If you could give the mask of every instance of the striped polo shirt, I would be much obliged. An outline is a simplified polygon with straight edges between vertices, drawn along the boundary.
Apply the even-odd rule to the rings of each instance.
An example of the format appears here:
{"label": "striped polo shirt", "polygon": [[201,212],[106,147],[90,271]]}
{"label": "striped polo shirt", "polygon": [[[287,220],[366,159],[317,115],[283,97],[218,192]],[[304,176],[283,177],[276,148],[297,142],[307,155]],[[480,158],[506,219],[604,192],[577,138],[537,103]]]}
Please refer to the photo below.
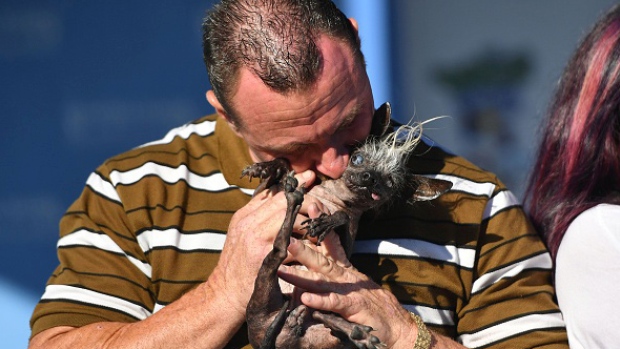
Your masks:
{"label": "striped polo shirt", "polygon": [[[249,201],[258,182],[239,177],[242,169],[252,162],[245,142],[236,136],[223,119],[210,115],[170,131],[164,138],[109,159],[88,177],[83,193],[71,206],[61,220],[58,247],[59,264],[51,277],[31,319],[32,334],[57,326],[81,326],[102,321],[133,322],[143,320],[207,279],[217,262],[225,240],[227,227],[234,213]],[[409,164],[416,173],[453,182],[453,189],[434,201],[411,204],[398,201],[379,212],[363,215],[351,260],[355,267],[392,292],[406,309],[420,315],[431,330],[455,339],[470,348],[568,348],[562,316],[555,303],[551,277],[552,261],[542,242],[529,223],[517,199],[496,177],[425,139],[415,150]],[[245,325],[229,343],[228,348],[249,347]]]}

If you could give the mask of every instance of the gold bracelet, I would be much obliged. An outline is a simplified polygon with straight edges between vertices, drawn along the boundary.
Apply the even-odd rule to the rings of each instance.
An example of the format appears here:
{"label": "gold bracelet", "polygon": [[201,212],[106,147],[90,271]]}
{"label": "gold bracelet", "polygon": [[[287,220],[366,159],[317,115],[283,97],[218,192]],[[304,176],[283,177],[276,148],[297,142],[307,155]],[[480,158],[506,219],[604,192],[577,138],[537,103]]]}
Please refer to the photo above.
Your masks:
{"label": "gold bracelet", "polygon": [[417,315],[411,311],[411,315],[418,328],[418,334],[414,345],[414,349],[429,349],[431,345],[432,341],[431,334],[424,323],[420,316]]}

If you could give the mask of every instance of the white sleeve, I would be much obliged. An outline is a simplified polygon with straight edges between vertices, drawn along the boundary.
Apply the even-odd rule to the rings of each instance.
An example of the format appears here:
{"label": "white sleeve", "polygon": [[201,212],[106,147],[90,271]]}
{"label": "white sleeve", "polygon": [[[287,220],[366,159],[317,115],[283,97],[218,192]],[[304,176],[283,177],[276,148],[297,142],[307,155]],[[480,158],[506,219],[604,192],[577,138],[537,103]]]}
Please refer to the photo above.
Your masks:
{"label": "white sleeve", "polygon": [[571,348],[608,348],[617,347],[620,342],[620,206],[603,204],[585,211],[571,223],[560,245],[556,261],[556,288],[559,305],[565,319]]}

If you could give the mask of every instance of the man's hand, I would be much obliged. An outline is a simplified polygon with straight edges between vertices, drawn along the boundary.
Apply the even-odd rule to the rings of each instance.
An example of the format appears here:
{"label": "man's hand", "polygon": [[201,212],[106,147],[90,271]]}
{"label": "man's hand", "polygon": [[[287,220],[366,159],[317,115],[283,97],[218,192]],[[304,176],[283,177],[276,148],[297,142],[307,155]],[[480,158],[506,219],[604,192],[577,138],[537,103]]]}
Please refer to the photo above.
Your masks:
{"label": "man's hand", "polygon": [[[285,216],[287,203],[283,192],[279,191],[275,187],[257,194],[249,203],[234,214],[227,233],[226,241],[218,264],[208,281],[209,286],[218,294],[227,295],[231,308],[237,311],[237,316],[244,319],[247,304],[252,294],[255,278],[264,258],[272,248],[274,239],[280,229]],[[312,170],[295,175],[301,185],[310,186],[316,177]],[[299,228],[304,217],[299,216],[296,220],[295,226]]]}
{"label": "man's hand", "polygon": [[[356,270],[348,261],[336,261],[308,244],[293,238],[289,247],[289,252],[293,258],[305,266],[309,270],[304,270],[282,266],[279,274],[281,278],[290,283],[307,290],[302,296],[301,300],[306,305],[312,308],[337,313],[348,321],[371,326],[377,331],[373,333],[389,348],[398,348],[400,343],[404,347],[411,348],[416,339],[417,329],[409,313],[398,302],[393,294],[382,288],[365,275]],[[327,240],[337,239],[336,235],[331,233]],[[345,254],[332,251],[330,253],[339,257]],[[330,243],[333,248],[335,243]]]}

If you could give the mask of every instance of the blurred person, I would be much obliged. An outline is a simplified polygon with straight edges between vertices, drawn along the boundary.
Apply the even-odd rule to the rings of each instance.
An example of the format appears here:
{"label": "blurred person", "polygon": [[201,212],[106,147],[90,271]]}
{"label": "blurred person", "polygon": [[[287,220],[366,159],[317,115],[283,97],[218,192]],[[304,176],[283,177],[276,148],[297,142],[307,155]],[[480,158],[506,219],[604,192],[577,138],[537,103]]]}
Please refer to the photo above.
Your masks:
{"label": "blurred person", "polygon": [[[271,248],[287,208],[283,192],[273,191],[251,197],[257,184],[239,176],[244,167],[254,162],[281,157],[288,159],[300,182],[310,188],[319,176],[339,178],[348,162],[351,149],[368,136],[375,107],[355,21],[347,18],[329,0],[223,0],[210,11],[203,25],[204,56],[212,88],[205,96],[217,112],[171,131],[163,138],[109,159],[88,178],[85,189],[60,221],[59,262],[32,316],[30,348],[248,348],[245,313],[260,263]],[[551,258],[514,196],[495,176],[446,151],[428,139],[417,146],[409,164],[417,173],[453,182],[452,190],[430,203],[395,204],[376,217],[363,217],[351,260],[342,260],[342,250],[332,235],[318,248],[293,238],[289,248],[290,260],[303,263],[312,272],[298,276],[308,289],[301,300],[311,308],[337,313],[347,320],[371,326],[387,348],[536,348],[567,348],[565,328],[556,304],[551,279]],[[320,204],[306,200],[294,227],[299,232],[301,220],[321,214]]]}
{"label": "blurred person", "polygon": [[528,212],[547,244],[555,261],[555,279],[558,301],[566,323],[570,348],[613,348],[620,340],[617,329],[620,325],[620,302],[616,294],[620,286],[620,52],[620,5],[616,5],[597,22],[593,28],[582,40],[563,72],[542,128],[542,139],[526,195]]}

